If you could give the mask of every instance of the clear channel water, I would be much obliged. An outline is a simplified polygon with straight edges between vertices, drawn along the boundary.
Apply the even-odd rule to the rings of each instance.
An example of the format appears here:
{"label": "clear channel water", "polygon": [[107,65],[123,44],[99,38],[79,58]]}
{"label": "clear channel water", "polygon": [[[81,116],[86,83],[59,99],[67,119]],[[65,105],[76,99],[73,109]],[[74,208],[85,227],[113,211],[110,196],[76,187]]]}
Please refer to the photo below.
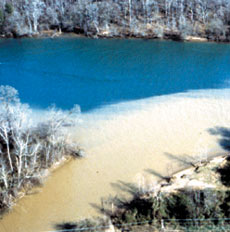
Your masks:
{"label": "clear channel water", "polygon": [[15,39],[0,40],[0,85],[9,85],[14,87],[19,91],[20,99],[34,107],[43,109],[53,104],[62,109],[70,109],[75,104],[79,104],[83,113],[102,106],[125,101],[141,99],[150,97],[182,92],[199,89],[216,89],[230,87],[230,44],[202,43],[188,43],[132,39],[123,40],[119,39],[109,39],[63,38],[56,39]]}

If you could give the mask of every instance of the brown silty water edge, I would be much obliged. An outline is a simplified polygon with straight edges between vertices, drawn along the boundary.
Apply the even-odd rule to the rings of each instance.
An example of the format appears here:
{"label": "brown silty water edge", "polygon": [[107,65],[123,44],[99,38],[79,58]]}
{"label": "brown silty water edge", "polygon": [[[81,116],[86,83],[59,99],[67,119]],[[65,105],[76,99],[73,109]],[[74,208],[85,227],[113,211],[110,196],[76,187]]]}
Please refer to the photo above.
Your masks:
{"label": "brown silty water edge", "polygon": [[54,230],[54,226],[59,223],[75,221],[86,217],[101,216],[97,208],[101,206],[101,198],[106,199],[110,196],[119,196],[129,197],[127,190],[128,183],[136,184],[140,189],[143,185],[151,187],[161,176],[169,175],[187,166],[188,161],[208,157],[223,152],[218,143],[219,137],[211,134],[208,130],[217,126],[226,127],[230,126],[230,104],[229,91],[219,97],[219,90],[210,95],[194,94],[178,94],[165,97],[154,98],[132,102],[121,103],[92,112],[80,115],[82,122],[70,131],[70,137],[79,143],[85,150],[87,157],[79,160],[72,160],[52,173],[43,187],[34,191],[39,193],[29,195],[18,201],[13,210],[0,221],[0,232],[33,232]]}

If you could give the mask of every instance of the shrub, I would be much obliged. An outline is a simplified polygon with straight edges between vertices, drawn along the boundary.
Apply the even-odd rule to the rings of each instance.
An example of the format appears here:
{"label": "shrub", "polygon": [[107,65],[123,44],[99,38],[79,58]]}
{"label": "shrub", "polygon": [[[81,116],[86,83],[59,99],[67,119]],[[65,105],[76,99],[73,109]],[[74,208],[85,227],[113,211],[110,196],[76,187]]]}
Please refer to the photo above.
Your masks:
{"label": "shrub", "polygon": [[4,13],[2,9],[0,9],[0,27],[4,22]]}
{"label": "shrub", "polygon": [[226,164],[222,167],[218,168],[217,171],[220,175],[220,179],[223,185],[228,186],[226,187],[230,187],[230,163],[229,156],[227,160],[226,159]]}
{"label": "shrub", "polygon": [[5,12],[10,15],[13,13],[13,7],[11,3],[6,3],[5,6]]}

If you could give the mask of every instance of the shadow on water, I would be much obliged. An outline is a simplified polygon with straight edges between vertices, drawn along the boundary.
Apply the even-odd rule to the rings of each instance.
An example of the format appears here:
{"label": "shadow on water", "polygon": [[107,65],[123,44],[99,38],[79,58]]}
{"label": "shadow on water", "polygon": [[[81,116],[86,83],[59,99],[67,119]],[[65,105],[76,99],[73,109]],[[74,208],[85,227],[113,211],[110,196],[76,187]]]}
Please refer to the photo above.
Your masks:
{"label": "shadow on water", "polygon": [[164,180],[169,183],[171,179],[169,176],[164,176],[160,174],[160,173],[154,170],[150,169],[145,169],[145,173],[146,172],[160,179],[160,180]]}
{"label": "shadow on water", "polygon": [[[96,204],[97,203],[90,203],[91,207],[93,207],[101,216],[85,219],[78,221],[68,222],[64,222],[58,223],[54,225],[54,228],[56,232],[63,231],[69,231],[74,232],[83,231],[90,232],[101,231],[105,231],[105,229],[109,229],[111,217],[112,217],[119,207],[123,207],[128,204],[130,200],[120,194],[119,196],[114,196],[110,195],[106,197],[102,197],[100,200],[100,203]],[[139,193],[138,189],[135,185],[135,184],[122,181],[118,181],[117,183],[111,183],[112,187],[117,190],[118,190],[123,193],[127,196],[127,194],[131,195],[131,199],[136,198]]]}
{"label": "shadow on water", "polygon": [[138,189],[135,184],[122,181],[118,181],[117,183],[111,183],[111,186],[116,190],[122,191],[122,192],[131,194],[132,196],[135,195],[138,190]]}
{"label": "shadow on water", "polygon": [[212,128],[207,131],[212,135],[220,136],[220,138],[218,140],[219,145],[225,150],[228,151],[230,151],[230,128],[222,127],[214,127],[216,128]]}
{"label": "shadow on water", "polygon": [[183,158],[177,155],[172,154],[167,152],[165,152],[164,155],[168,157],[170,160],[180,162],[178,163],[184,166],[194,166],[194,157],[190,156],[186,154],[183,155]]}
{"label": "shadow on water", "polygon": [[134,183],[130,183],[122,181],[118,181],[117,183],[111,183],[111,186],[116,190],[120,192],[119,197],[117,196],[113,196],[109,195],[108,197],[103,197],[100,199],[101,203],[99,204],[92,203],[90,204],[98,213],[109,216],[114,212],[114,207],[118,208],[117,207],[125,205],[127,201],[127,194],[133,198],[139,193],[139,189],[137,187]]}
{"label": "shadow on water", "polygon": [[[172,162],[170,162],[168,166],[166,168],[166,175],[164,175],[157,171],[152,169],[145,169],[144,171],[147,173],[152,175],[158,179],[158,181],[162,181],[167,182],[164,184],[170,184],[172,179],[173,174],[177,171],[178,171],[178,168],[174,169]],[[190,156],[184,154],[183,157],[169,153],[165,152],[164,154],[169,160],[176,161],[183,169],[189,166],[191,166],[195,167],[195,165],[194,158]]]}
{"label": "shadow on water", "polygon": [[120,208],[124,208],[127,204],[128,207],[128,202],[132,199],[136,199],[139,195],[143,194],[143,189],[139,189],[135,183],[131,183],[122,181],[118,181],[115,183],[111,183],[111,185],[115,190],[119,191],[119,197],[118,195],[114,196],[109,195],[108,197],[101,198],[101,203],[99,204],[92,203],[90,204],[96,211],[102,215],[104,215],[109,218],[113,216],[116,211]]}
{"label": "shadow on water", "polygon": [[[102,225],[106,223],[99,218],[97,219],[86,219],[79,221],[73,222],[61,223],[54,225],[54,228],[56,232],[77,232],[82,231],[87,232],[104,231],[106,231],[101,229],[104,228],[108,228],[108,226]],[[101,230],[98,230],[99,229]]]}
{"label": "shadow on water", "polygon": [[60,231],[67,230],[65,231],[69,230],[73,230],[77,228],[76,224],[71,222],[67,222],[63,223],[57,224],[53,227],[58,231],[59,231],[62,230]]}

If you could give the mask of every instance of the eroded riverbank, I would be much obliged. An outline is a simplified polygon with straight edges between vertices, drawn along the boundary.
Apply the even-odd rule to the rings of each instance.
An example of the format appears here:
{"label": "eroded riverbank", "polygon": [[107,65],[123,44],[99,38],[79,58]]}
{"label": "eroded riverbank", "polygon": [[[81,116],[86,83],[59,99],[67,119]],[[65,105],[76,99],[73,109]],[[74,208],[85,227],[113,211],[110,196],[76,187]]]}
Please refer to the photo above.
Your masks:
{"label": "eroded riverbank", "polygon": [[152,184],[159,179],[159,175],[168,175],[186,166],[189,161],[219,154],[224,152],[218,142],[219,137],[211,134],[208,129],[217,127],[228,127],[230,123],[230,117],[228,113],[230,109],[230,91],[226,90],[209,90],[158,97],[142,100],[116,104],[81,115],[82,123],[71,132],[71,137],[78,142],[88,155],[85,159],[72,161],[55,171],[45,184],[43,188],[35,190],[36,194],[32,194],[20,200],[13,210],[0,221],[0,230],[9,232],[14,231],[21,232],[44,231],[53,230],[55,224],[100,215],[96,207],[101,205],[101,199],[111,196],[120,195],[128,196],[126,183],[136,183],[140,188],[144,183],[151,188]]}

